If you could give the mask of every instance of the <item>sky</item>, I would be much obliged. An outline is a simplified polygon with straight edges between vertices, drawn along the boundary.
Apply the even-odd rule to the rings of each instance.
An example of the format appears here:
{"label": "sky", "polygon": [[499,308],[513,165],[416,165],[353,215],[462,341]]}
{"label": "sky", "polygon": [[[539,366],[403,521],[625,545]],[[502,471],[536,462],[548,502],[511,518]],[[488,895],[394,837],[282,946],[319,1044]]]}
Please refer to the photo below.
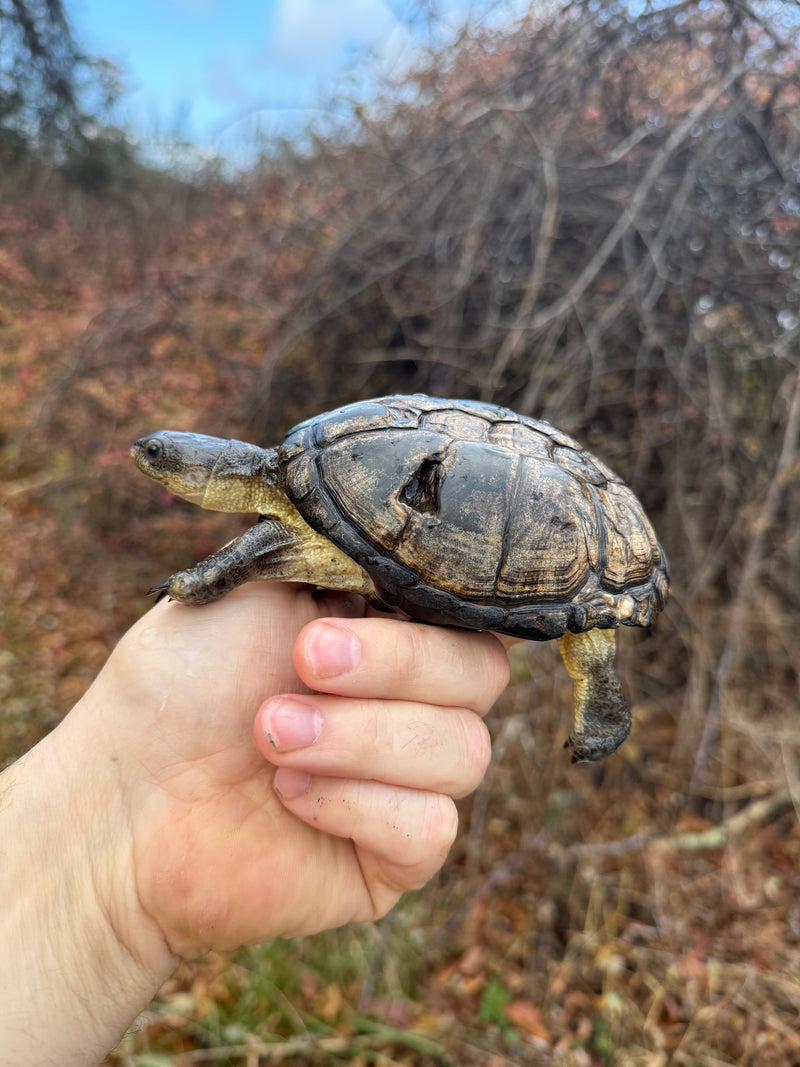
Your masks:
{"label": "sky", "polygon": [[[321,100],[365,95],[377,76],[391,77],[407,68],[425,35],[424,19],[413,17],[420,7],[412,0],[130,0],[111,4],[108,0],[70,0],[66,6],[76,40],[90,54],[114,61],[124,72],[125,91],[117,118],[146,140],[176,135],[221,153],[252,138],[254,129],[266,136],[295,132],[323,114]],[[440,0],[439,6],[452,22],[465,19],[476,0]],[[359,60],[366,52],[373,57],[370,65]]]}

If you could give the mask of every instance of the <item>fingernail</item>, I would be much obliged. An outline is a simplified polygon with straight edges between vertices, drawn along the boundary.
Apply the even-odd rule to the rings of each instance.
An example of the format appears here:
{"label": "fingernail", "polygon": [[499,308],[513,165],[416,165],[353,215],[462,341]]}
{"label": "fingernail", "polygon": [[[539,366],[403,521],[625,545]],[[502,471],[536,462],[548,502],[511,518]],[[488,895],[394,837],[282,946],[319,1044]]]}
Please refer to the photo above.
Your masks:
{"label": "fingernail", "polygon": [[322,729],[323,721],[321,713],[313,706],[292,698],[283,697],[270,700],[265,707],[264,718],[265,729],[270,742],[277,751],[287,751],[310,746],[317,740]]}
{"label": "fingernail", "polygon": [[305,653],[316,675],[322,678],[327,678],[349,673],[355,668],[359,661],[361,652],[361,644],[357,637],[349,630],[325,623],[318,623],[310,629],[305,644]]}
{"label": "fingernail", "polygon": [[308,773],[288,768],[278,768],[273,781],[273,787],[275,791],[282,800],[292,800],[306,793],[310,784],[311,777]]}

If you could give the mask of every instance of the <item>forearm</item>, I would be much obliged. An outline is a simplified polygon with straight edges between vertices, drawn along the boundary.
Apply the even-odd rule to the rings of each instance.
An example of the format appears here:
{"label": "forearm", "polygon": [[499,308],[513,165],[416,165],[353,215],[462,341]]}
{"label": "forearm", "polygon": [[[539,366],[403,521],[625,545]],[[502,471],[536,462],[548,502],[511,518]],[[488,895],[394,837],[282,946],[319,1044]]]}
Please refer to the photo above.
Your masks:
{"label": "forearm", "polygon": [[[127,895],[125,880],[116,878],[125,862],[120,856],[114,803],[109,798],[107,776],[97,773],[101,758],[91,747],[75,746],[75,730],[67,723],[0,776],[0,1067],[96,1064],[117,1041],[140,1009],[145,1006],[174,964],[166,950],[151,955],[148,963],[134,957],[138,937],[155,938]],[[65,774],[65,763],[79,759],[80,770]]]}

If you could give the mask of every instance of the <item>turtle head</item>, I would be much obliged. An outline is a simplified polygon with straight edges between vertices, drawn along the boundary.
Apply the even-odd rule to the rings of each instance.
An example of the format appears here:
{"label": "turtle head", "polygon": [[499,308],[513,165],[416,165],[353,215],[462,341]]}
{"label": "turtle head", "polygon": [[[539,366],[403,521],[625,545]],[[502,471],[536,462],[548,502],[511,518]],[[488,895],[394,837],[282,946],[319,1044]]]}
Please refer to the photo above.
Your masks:
{"label": "turtle head", "polygon": [[265,449],[234,439],[226,440],[199,434],[171,431],[159,431],[136,441],[131,448],[132,458],[141,471],[175,495],[206,509],[231,512],[256,512],[279,515],[293,507],[277,485],[277,452],[273,449]]}
{"label": "turtle head", "polygon": [[172,431],[160,431],[135,441],[131,448],[131,456],[140,470],[174,494],[201,506],[216,465],[228,442],[220,439],[198,434]]}

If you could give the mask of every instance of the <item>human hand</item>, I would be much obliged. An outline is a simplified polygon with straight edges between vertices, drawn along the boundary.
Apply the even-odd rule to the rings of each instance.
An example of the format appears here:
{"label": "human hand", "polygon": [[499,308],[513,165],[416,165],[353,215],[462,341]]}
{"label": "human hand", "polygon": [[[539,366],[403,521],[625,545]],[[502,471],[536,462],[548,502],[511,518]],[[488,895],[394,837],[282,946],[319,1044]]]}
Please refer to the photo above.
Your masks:
{"label": "human hand", "polygon": [[[381,916],[404,891],[422,885],[443,862],[457,827],[453,798],[471,791],[482,777],[490,751],[481,718],[507,681],[507,660],[494,637],[371,617],[349,597],[325,596],[316,601],[306,587],[259,582],[201,609],[160,603],[125,635],[89,692],[51,736],[11,771],[23,778],[12,786],[25,803],[26,784],[37,783],[24,815],[42,837],[39,866],[58,856],[59,883],[68,883],[71,915],[65,923],[56,887],[42,904],[53,938],[70,939],[62,948],[88,985],[94,969],[81,966],[81,952],[91,951],[103,997],[114,991],[114,1017],[126,1021],[170,973],[179,957]],[[296,745],[303,720],[319,730],[312,744]],[[347,667],[341,651],[359,652]]]}
{"label": "human hand", "polygon": [[[296,632],[315,615],[352,607],[352,599],[313,600],[304,586],[255,584],[217,604],[198,609],[162,604],[129,633],[114,657],[114,689],[128,692],[132,712],[116,721],[107,743],[126,753],[128,780],[119,784],[128,801],[137,889],[144,911],[156,921],[171,952],[183,956],[375,918],[387,911],[404,891],[423,885],[442,863],[455,835],[457,818],[452,799],[476,788],[490,756],[488,736],[481,719],[507,680],[507,661],[494,637],[420,626],[386,618],[351,618],[308,625],[295,643]],[[320,730],[315,743],[293,747],[302,726]],[[93,693],[100,719],[107,721],[109,698]],[[274,764],[279,766],[276,783],[284,802],[274,793]],[[301,694],[306,686],[317,695],[275,696],[284,693]]]}

